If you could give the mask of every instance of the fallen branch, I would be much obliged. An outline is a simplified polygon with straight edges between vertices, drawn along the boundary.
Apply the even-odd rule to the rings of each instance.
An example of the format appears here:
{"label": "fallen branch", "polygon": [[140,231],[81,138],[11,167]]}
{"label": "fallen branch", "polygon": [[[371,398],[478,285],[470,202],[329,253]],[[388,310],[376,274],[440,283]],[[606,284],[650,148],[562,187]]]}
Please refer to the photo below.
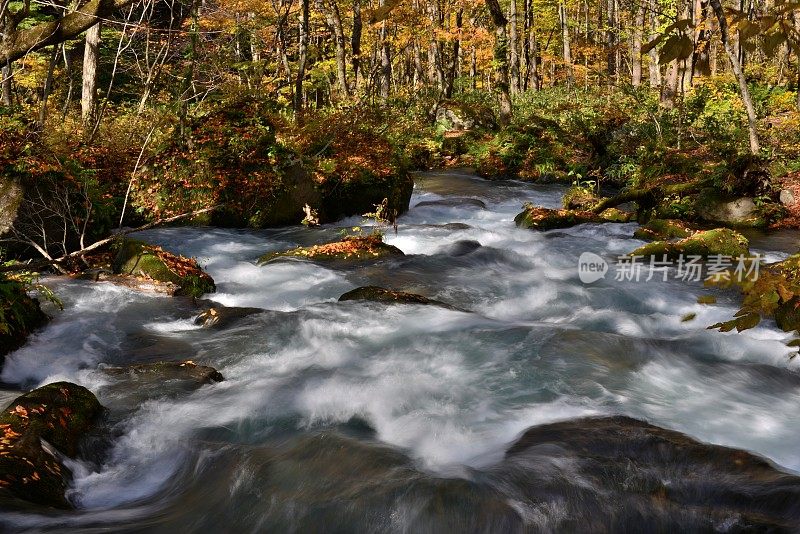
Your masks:
{"label": "fallen branch", "polygon": [[59,264],[68,260],[79,258],[112,242],[122,236],[150,229],[159,226],[212,211],[225,205],[221,204],[210,207],[166,218],[156,220],[141,226],[124,230],[118,231],[113,235],[95,242],[81,249],[54,259],[48,259],[37,262],[0,266],[0,272],[34,271],[53,266],[60,270]]}

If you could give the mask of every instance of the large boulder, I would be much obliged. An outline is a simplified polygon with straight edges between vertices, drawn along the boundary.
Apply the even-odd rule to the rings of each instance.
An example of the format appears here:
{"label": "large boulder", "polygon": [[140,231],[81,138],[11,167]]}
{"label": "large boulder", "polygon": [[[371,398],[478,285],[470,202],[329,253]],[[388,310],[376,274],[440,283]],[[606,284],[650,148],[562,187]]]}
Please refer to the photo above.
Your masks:
{"label": "large boulder", "polygon": [[472,105],[452,100],[447,100],[438,103],[435,115],[438,122],[448,129],[460,131],[465,130],[470,130],[476,128],[492,128],[496,125],[496,121],[493,111],[485,106],[477,105]]}
{"label": "large boulder", "polygon": [[29,296],[22,285],[17,282],[0,278],[0,365],[2,365],[5,355],[15,350],[24,344],[29,334],[46,323],[50,319],[41,309],[38,300]]}
{"label": "large boulder", "polygon": [[448,304],[417,294],[391,290],[376,286],[363,286],[350,291],[344,294],[338,299],[340,302],[358,300],[377,302],[392,304],[415,304],[430,305],[442,307],[449,309],[457,309]]}
{"label": "large boulder", "polygon": [[720,196],[716,190],[709,188],[700,191],[693,204],[694,209],[701,220],[711,223],[735,227],[744,227],[763,226],[765,222],[753,198],[749,197],[726,198]]}
{"label": "large boulder", "polygon": [[648,257],[652,256],[658,258],[665,256],[671,259],[676,259],[681,256],[700,256],[704,258],[714,255],[718,255],[736,258],[749,255],[749,244],[747,239],[736,231],[726,228],[718,228],[710,230],[696,232],[689,236],[678,241],[655,241],[642,246],[633,251],[630,255]]}
{"label": "large boulder", "polygon": [[398,248],[383,242],[382,236],[374,234],[365,236],[349,236],[340,241],[307,247],[299,247],[287,251],[271,252],[259,257],[258,264],[264,265],[274,260],[284,258],[298,258],[316,261],[346,260],[350,261],[369,260],[391,257],[404,256],[403,252]]}
{"label": "large boulder", "polygon": [[547,503],[557,504],[559,513],[550,515],[552,530],[560,532],[686,531],[795,532],[800,526],[800,477],[780,471],[767,460],[742,450],[703,443],[682,434],[627,417],[618,416],[569,420],[530,428],[508,449],[505,460],[498,470],[503,474],[504,487],[516,486],[515,498],[521,506],[538,504],[542,510],[547,510]]}
{"label": "large boulder", "polygon": [[170,284],[174,286],[173,294],[198,297],[206,293],[214,292],[216,288],[213,279],[201,269],[195,260],[172,254],[156,246],[132,239],[125,239],[120,245],[113,263],[113,269],[115,274],[132,275]]}
{"label": "large boulder", "polygon": [[72,508],[65,496],[65,491],[71,478],[71,472],[58,458],[55,451],[69,457],[77,456],[79,442],[93,427],[103,408],[93,394],[85,388],[68,382],[57,382],[41,387],[19,397],[9,404],[0,415],[0,487],[20,499],[42,505],[58,508]]}
{"label": "large boulder", "polygon": [[365,171],[359,178],[345,181],[326,181],[321,187],[323,199],[320,212],[321,222],[336,221],[340,218],[374,212],[376,208],[386,199],[386,218],[391,219],[396,215],[404,214],[408,210],[414,185],[414,181],[411,175],[404,171],[389,175],[379,175],[371,173]]}

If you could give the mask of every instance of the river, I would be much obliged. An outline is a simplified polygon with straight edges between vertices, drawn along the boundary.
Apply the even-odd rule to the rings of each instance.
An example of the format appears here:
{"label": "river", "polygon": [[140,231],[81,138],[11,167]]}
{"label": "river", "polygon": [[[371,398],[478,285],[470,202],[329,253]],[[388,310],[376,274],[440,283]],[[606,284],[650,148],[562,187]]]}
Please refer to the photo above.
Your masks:
{"label": "river", "polygon": [[[631,237],[637,224],[591,224],[543,233],[515,228],[513,220],[524,202],[559,207],[563,187],[487,181],[456,173],[428,173],[418,176],[410,210],[385,237],[407,256],[349,268],[286,260],[258,267],[254,260],[266,252],[331,240],[362,221],[357,218],[313,229],[298,227],[257,231],[210,228],[168,228],[144,232],[140,238],[198,260],[215,279],[219,291],[207,297],[223,305],[264,308],[222,330],[201,329],[192,322],[197,311],[188,300],[140,293],[110,284],[56,279],[47,281],[66,305],[47,327],[6,360],[1,379],[22,389],[64,379],[87,386],[109,410],[110,444],[97,462],[70,462],[76,477],[69,494],[78,512],[6,513],[1,521],[11,530],[200,532],[299,531],[437,531],[498,501],[510,502],[529,526],[558,529],[559,508],[515,501],[499,477],[489,475],[512,443],[529,427],[591,415],[624,414],[710,443],[750,450],[790,473],[800,472],[800,358],[790,359],[789,336],[769,322],[740,334],[706,330],[708,325],[731,318],[738,308],[736,294],[678,280],[617,281],[613,273],[589,285],[579,281],[577,265],[581,253],[592,252],[612,262],[643,243]],[[122,387],[99,366],[186,358],[219,369],[226,381],[185,394]],[[336,301],[342,293],[368,284],[423,294],[467,311],[428,306]],[[761,236],[754,245],[772,261],[786,257],[786,247]],[[488,530],[505,531],[503,514],[488,521]],[[697,304],[697,297],[716,295],[716,305]]]}

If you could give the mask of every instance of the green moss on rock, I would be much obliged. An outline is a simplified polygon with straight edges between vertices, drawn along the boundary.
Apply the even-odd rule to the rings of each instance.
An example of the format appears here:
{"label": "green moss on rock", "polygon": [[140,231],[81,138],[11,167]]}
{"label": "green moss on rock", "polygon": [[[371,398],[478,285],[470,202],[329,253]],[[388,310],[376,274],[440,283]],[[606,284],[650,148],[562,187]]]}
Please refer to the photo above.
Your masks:
{"label": "green moss on rock", "polygon": [[734,258],[749,254],[748,242],[746,238],[737,232],[726,228],[720,228],[712,230],[700,231],[678,241],[656,241],[637,248],[631,255],[650,257],[648,256],[675,258],[682,256],[699,256],[706,258],[711,255],[720,255]]}
{"label": "green moss on rock", "polygon": [[690,236],[696,231],[687,222],[674,219],[652,219],[635,231],[634,236],[635,238],[648,241],[659,240],[682,239]]}
{"label": "green moss on rock", "polygon": [[611,207],[599,214],[588,211],[544,208],[539,206],[527,205],[522,212],[515,217],[515,222],[519,227],[545,231],[554,229],[567,228],[581,224],[588,223],[629,222],[634,215]]}
{"label": "green moss on rock", "polygon": [[139,276],[162,282],[170,283],[176,286],[175,295],[181,295],[198,297],[206,293],[214,292],[216,288],[213,279],[201,269],[195,260],[175,255],[165,251],[158,247],[136,240],[126,239],[121,244],[113,263],[114,273],[128,275]]}
{"label": "green moss on rock", "polygon": [[562,204],[565,209],[572,210],[591,210],[601,199],[596,195],[592,189],[573,184],[565,193],[562,199]]}
{"label": "green moss on rock", "polygon": [[71,476],[70,472],[42,443],[42,439],[66,456],[73,457],[77,454],[79,441],[94,425],[103,408],[93,394],[85,388],[68,382],[56,382],[36,389],[17,398],[5,408],[0,416],[0,487],[6,489],[18,498],[38,504],[59,508],[72,508],[64,494]]}

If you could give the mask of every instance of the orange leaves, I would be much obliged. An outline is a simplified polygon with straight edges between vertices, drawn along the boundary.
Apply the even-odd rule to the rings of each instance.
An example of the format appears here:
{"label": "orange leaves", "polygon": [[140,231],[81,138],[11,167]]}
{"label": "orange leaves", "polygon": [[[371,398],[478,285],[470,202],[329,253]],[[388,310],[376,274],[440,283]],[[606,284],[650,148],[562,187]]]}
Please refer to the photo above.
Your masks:
{"label": "orange leaves", "polygon": [[16,416],[24,419],[28,419],[28,413],[27,409],[20,405],[17,405],[16,407],[12,409],[9,413]]}

